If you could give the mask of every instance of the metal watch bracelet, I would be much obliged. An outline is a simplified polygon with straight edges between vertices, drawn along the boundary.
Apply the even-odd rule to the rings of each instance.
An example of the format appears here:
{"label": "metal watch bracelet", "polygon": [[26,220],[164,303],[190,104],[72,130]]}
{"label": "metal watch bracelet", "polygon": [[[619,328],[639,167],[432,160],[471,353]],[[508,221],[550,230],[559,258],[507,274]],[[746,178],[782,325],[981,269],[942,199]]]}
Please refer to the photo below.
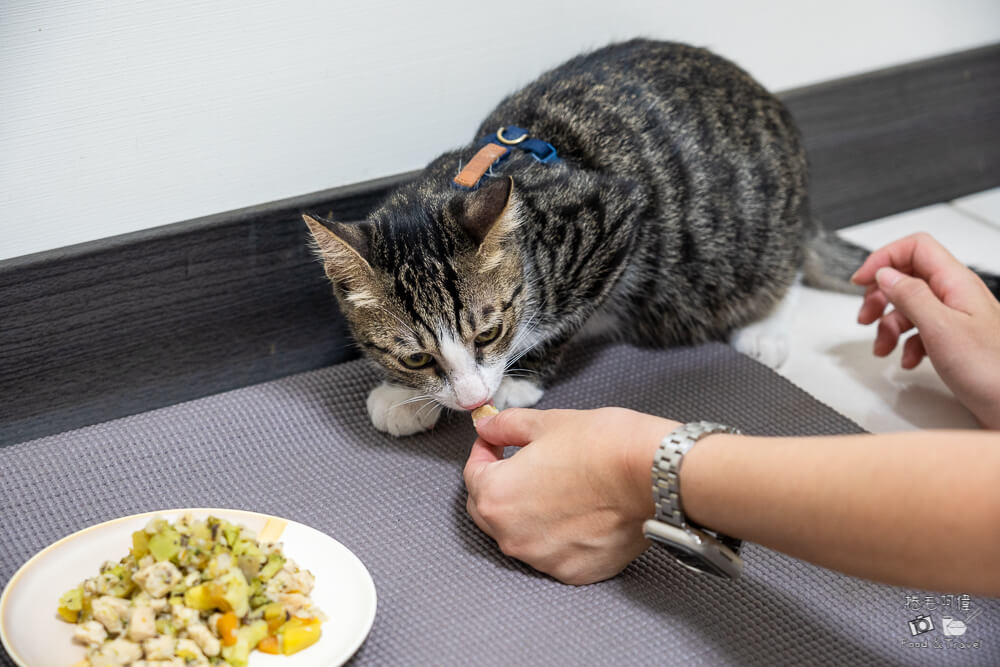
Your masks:
{"label": "metal watch bracelet", "polygon": [[[714,433],[740,434],[739,429],[711,422],[699,421],[684,424],[676,428],[661,441],[652,465],[653,494],[656,505],[656,520],[681,528],[688,526],[701,530],[705,529],[689,521],[684,513],[680,491],[680,470],[683,457],[694,445],[701,438]],[[738,552],[742,541],[709,530],[728,547]]]}

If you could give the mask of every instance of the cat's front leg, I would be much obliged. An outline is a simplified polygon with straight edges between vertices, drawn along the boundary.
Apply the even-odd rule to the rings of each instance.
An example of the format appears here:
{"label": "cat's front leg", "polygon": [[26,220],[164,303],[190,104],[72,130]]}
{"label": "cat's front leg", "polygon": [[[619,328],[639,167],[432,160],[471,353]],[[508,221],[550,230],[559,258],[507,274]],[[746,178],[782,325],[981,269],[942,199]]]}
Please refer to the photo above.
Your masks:
{"label": "cat's front leg", "polygon": [[379,430],[395,436],[406,436],[430,429],[435,425],[441,412],[441,406],[435,401],[418,390],[384,382],[372,390],[367,399],[367,409],[373,425]]}
{"label": "cat's front leg", "polygon": [[542,347],[531,350],[519,359],[512,370],[521,377],[505,376],[493,398],[494,405],[500,410],[510,407],[532,407],[540,400],[544,393],[547,384],[555,374],[564,351],[566,343],[570,338],[571,334],[563,334],[549,341]]}
{"label": "cat's front leg", "polygon": [[500,410],[512,407],[530,407],[535,405],[541,398],[544,393],[544,388],[538,383],[530,379],[518,378],[508,376],[503,379],[493,398],[493,402],[496,408]]}

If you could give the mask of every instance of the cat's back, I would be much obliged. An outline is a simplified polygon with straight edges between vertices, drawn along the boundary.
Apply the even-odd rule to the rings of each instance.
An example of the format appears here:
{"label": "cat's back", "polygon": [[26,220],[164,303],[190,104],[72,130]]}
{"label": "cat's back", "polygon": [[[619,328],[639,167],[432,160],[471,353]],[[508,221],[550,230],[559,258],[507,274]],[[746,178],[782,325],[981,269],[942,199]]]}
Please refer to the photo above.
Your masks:
{"label": "cat's back", "polygon": [[613,44],[590,52],[582,53],[538,77],[525,91],[534,94],[554,93],[557,98],[560,92],[579,91],[579,86],[591,87],[595,85],[604,87],[610,92],[637,92],[636,87],[645,92],[656,91],[667,93],[679,87],[691,87],[705,89],[724,87],[736,90],[742,88],[747,93],[768,94],[757,82],[738,66],[706,49],[682,43],[641,39]]}
{"label": "cat's back", "polygon": [[[691,342],[718,338],[769,310],[802,265],[803,241],[813,224],[808,215],[806,155],[796,126],[782,102],[735,64],[706,50],[678,43],[633,40],[583,54],[548,72],[503,101],[481,126],[481,135],[513,123],[553,144],[567,163],[565,172],[584,172],[606,182],[627,183],[641,198],[641,214],[629,223],[633,236],[627,266],[607,300],[609,308],[645,341]],[[532,229],[535,253],[552,245],[552,225],[577,228],[583,236],[599,233],[599,228],[552,214],[587,206],[586,192],[550,186],[543,169],[519,171],[518,187],[531,193],[534,207],[547,212]]]}
{"label": "cat's back", "polygon": [[613,152],[662,150],[667,137],[682,151],[696,144],[726,152],[759,146],[765,134],[787,145],[790,152],[799,152],[797,131],[780,101],[737,65],[707,50],[680,43],[635,39],[582,54],[549,71],[503,101],[483,123],[478,134],[494,133],[498,127],[510,124],[523,125],[559,148],[560,154],[575,158],[587,166],[603,166]]}

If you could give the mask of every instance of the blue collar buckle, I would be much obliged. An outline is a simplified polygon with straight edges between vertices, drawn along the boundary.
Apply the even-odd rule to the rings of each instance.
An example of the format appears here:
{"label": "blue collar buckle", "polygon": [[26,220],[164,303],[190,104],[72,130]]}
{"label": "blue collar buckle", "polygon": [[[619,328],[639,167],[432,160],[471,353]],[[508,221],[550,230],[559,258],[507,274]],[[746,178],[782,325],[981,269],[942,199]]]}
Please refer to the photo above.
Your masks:
{"label": "blue collar buckle", "polygon": [[490,143],[494,143],[501,146],[515,148],[531,154],[535,160],[543,164],[555,163],[560,161],[556,149],[552,144],[530,136],[526,130],[517,126],[500,127],[495,135],[488,135],[479,140],[480,146]]}
{"label": "blue collar buckle", "polygon": [[500,127],[495,135],[487,135],[478,141],[479,150],[469,163],[465,165],[453,180],[454,184],[463,189],[470,190],[476,189],[484,175],[496,165],[507,159],[514,148],[530,154],[538,162],[544,164],[556,163],[560,161],[555,148],[549,143],[530,136],[525,129],[516,126]]}

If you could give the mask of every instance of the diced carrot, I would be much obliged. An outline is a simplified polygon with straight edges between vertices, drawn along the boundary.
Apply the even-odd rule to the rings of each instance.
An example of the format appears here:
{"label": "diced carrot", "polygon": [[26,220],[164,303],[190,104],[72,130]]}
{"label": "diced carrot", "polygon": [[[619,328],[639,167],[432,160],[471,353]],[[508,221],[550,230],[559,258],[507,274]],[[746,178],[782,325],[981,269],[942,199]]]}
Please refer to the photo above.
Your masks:
{"label": "diced carrot", "polygon": [[239,620],[234,612],[230,611],[222,615],[217,622],[217,630],[223,646],[233,646],[237,641],[237,632],[239,625]]}
{"label": "diced carrot", "polygon": [[259,642],[256,648],[263,653],[278,655],[280,654],[280,647],[278,637],[274,635],[269,635]]}

